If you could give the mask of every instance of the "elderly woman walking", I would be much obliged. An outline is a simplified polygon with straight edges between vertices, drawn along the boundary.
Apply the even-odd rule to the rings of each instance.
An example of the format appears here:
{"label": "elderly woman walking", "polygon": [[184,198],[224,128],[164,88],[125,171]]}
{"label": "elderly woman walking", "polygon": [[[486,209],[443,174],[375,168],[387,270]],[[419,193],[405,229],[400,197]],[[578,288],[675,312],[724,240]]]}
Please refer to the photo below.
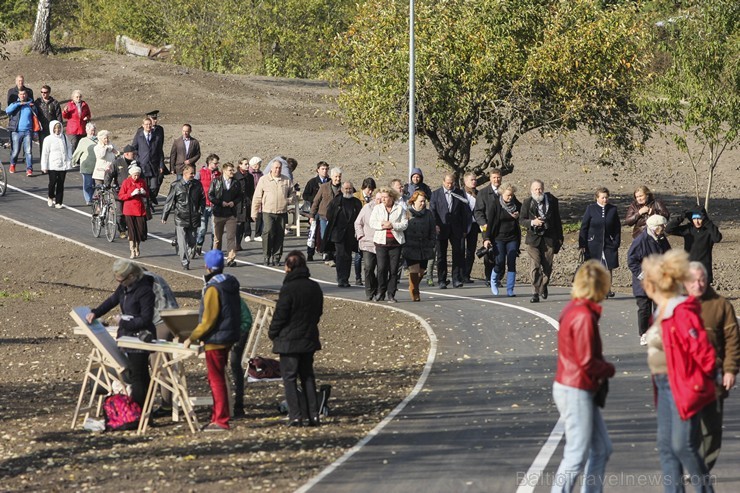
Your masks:
{"label": "elderly woman walking", "polygon": [[424,192],[420,190],[415,190],[408,202],[408,226],[404,233],[405,241],[402,252],[408,268],[409,276],[409,291],[413,301],[420,301],[419,285],[427,269],[428,263],[435,255],[434,246],[436,239],[436,226],[434,215],[427,206],[427,198]]}
{"label": "elderly woman walking", "polygon": [[52,133],[44,139],[41,158],[41,167],[43,172],[48,173],[49,179],[47,199],[48,206],[60,209],[63,207],[64,188],[67,170],[71,169],[72,155],[72,149],[64,134],[62,124],[55,120],[50,122],[50,126]]}
{"label": "elderly woman walking", "polygon": [[98,139],[97,143],[93,149],[96,158],[96,162],[92,177],[94,180],[95,184],[103,184],[106,172],[110,170],[115,159],[120,153],[110,142],[110,132],[106,130],[102,130],[97,135]]}
{"label": "elderly woman walking", "polygon": [[584,473],[582,492],[599,492],[603,490],[604,474],[606,464],[612,451],[612,445],[599,407],[604,407],[609,378],[614,377],[615,367],[604,359],[598,323],[603,309],[600,305],[610,290],[610,276],[604,267],[596,260],[588,260],[576,272],[571,293],[572,300],[562,311],[559,322],[557,371],[553,388],[553,398],[560,414],[565,423],[565,449],[551,491],[557,493],[573,491],[579,476]]}
{"label": "elderly woman walking", "polygon": [[95,168],[96,160],[94,149],[97,143],[97,133],[95,124],[89,121],[86,125],[86,136],[79,140],[75,149],[70,141],[70,146],[73,150],[72,162],[73,166],[79,166],[79,171],[82,176],[82,185],[83,197],[87,206],[91,205],[92,199],[94,192],[94,181],[92,177]]}
{"label": "elderly woman walking", "polygon": [[[607,188],[601,187],[596,190],[595,197],[595,203],[588,205],[582,219],[579,235],[579,247],[587,259],[593,259],[601,262],[607,269],[611,275],[612,271],[619,266],[618,257],[618,249],[621,243],[621,224],[616,206],[609,203],[610,192]],[[614,293],[610,290],[607,297],[613,297]]]}
{"label": "elderly woman walking", "polygon": [[71,101],[63,108],[62,114],[67,123],[66,128],[66,132],[72,148],[75,149],[80,139],[86,135],[86,124],[92,119],[90,109],[88,105],[82,98],[81,90],[73,90],[71,97]]}
{"label": "elderly woman walking", "polygon": [[131,258],[138,258],[140,255],[139,247],[141,242],[146,241],[148,232],[147,227],[146,209],[149,192],[145,182],[141,177],[142,169],[136,165],[129,168],[129,177],[124,180],[119,191],[118,197],[124,203],[122,208],[128,230]]}
{"label": "elderly woman walking", "polygon": [[391,188],[381,187],[380,191],[381,197],[381,203],[372,209],[369,223],[374,232],[373,241],[375,246],[378,269],[378,290],[377,301],[384,301],[387,293],[389,303],[396,303],[395,295],[397,290],[399,265],[402,245],[406,242],[404,232],[408,226],[408,221],[404,207],[399,200],[400,194]]}

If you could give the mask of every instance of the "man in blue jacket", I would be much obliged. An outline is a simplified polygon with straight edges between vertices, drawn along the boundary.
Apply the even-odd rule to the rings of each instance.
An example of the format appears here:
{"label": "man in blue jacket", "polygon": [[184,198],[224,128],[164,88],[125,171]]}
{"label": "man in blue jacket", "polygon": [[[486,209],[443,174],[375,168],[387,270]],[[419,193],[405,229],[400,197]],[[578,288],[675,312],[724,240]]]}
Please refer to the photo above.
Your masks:
{"label": "man in blue jacket", "polygon": [[28,99],[28,95],[26,89],[21,89],[18,93],[18,101],[10,104],[6,109],[6,113],[9,117],[8,130],[11,134],[12,148],[10,164],[10,173],[15,173],[15,167],[19,152],[21,143],[23,145],[26,163],[26,173],[28,177],[33,175],[32,160],[31,141],[35,133],[33,127],[33,118],[36,113],[34,103]]}

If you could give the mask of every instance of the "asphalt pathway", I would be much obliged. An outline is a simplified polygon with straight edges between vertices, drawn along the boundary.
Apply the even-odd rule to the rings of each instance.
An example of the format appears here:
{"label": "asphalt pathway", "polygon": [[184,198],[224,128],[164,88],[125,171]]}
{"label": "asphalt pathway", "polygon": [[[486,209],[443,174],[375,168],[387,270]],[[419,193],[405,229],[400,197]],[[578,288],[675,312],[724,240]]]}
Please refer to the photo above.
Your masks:
{"label": "asphalt pathway", "polygon": [[[408,311],[426,321],[437,342],[431,348],[428,369],[415,394],[363,442],[305,486],[300,491],[331,492],[546,492],[562,455],[562,432],[550,392],[556,364],[556,319],[569,298],[567,289],[552,288],[549,300],[530,305],[528,285],[517,285],[515,298],[494,297],[480,280],[463,288],[442,290],[424,285],[421,303],[411,303],[405,281],[399,289],[397,309]],[[623,294],[605,302],[601,328],[606,357],[617,366],[604,414],[615,451],[607,465],[606,492],[660,491],[660,465],[655,445],[655,411],[644,349],[639,346],[636,333],[634,300]],[[8,194],[0,199],[0,216],[127,258],[127,241],[92,237],[88,209],[83,203],[80,174],[71,171],[67,177],[64,210],[49,209],[46,204],[46,176],[10,175]],[[740,492],[740,472],[734,465],[740,455],[740,409],[733,395],[725,403],[725,443],[716,469],[717,491]],[[261,266],[261,243],[247,243],[236,267],[228,270],[247,288],[278,290],[284,274],[280,269]],[[179,271],[180,263],[169,243],[175,234],[172,221],[163,226],[157,218],[149,223],[150,239],[141,245],[143,263]],[[325,295],[364,301],[363,288],[337,289],[333,270],[319,262],[309,264],[314,278],[323,281]],[[305,247],[305,239],[287,237],[286,250]],[[526,270],[527,258],[519,258],[520,270]]]}

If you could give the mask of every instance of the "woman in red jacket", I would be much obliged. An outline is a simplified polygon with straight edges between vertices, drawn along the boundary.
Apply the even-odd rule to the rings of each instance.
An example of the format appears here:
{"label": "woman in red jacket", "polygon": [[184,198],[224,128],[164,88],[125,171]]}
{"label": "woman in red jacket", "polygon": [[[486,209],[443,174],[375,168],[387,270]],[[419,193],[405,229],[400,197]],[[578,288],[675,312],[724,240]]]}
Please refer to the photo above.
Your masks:
{"label": "woman in red jacket", "polygon": [[603,407],[607,382],[615,373],[614,365],[604,360],[598,324],[602,309],[599,303],[605,299],[611,288],[610,274],[597,260],[589,260],[580,267],[575,276],[571,293],[572,300],[561,312],[558,335],[558,363],[553,390],[553,398],[563,421],[566,439],[563,458],[559,466],[551,492],[571,492],[575,486],[579,475],[585,471],[583,482],[585,491],[593,492],[602,491],[606,464],[612,451],[612,444],[598,406]]}
{"label": "woman in red jacket", "polygon": [[65,107],[62,114],[66,122],[66,133],[70,142],[71,150],[75,150],[80,139],[86,136],[86,125],[91,119],[91,112],[87,103],[83,101],[79,89],[72,92],[72,99]]}
{"label": "woman in red jacket", "polygon": [[684,492],[684,471],[691,476],[690,481],[696,492],[714,492],[708,470],[699,452],[700,432],[699,410],[716,399],[714,378],[716,358],[714,349],[708,339],[701,317],[701,306],[694,297],[679,296],[683,284],[689,277],[689,264],[688,255],[684,250],[674,249],[660,255],[652,255],[643,260],[642,266],[643,276],[642,283],[646,293],[658,307],[653,316],[654,321],[647,333],[648,363],[653,378],[657,409],[657,443],[661,464],[665,491]]}
{"label": "woman in red jacket", "polygon": [[140,242],[146,241],[147,237],[146,209],[149,192],[145,182],[141,177],[141,168],[137,166],[132,166],[129,170],[129,177],[123,182],[119,191],[119,198],[123,203],[122,210],[128,230],[128,234],[131,254],[130,258],[136,258],[140,256],[139,246]]}

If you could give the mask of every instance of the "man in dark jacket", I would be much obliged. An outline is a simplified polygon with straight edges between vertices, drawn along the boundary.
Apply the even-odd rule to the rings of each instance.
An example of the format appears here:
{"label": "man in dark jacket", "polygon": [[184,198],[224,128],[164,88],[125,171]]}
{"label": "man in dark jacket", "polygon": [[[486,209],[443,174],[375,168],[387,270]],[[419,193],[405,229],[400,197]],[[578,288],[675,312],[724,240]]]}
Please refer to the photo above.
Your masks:
{"label": "man in dark jacket", "polygon": [[289,410],[289,426],[303,426],[297,390],[297,378],[300,377],[303,394],[307,398],[309,426],[317,426],[319,422],[319,413],[313,364],[315,352],[321,349],[318,324],[323,313],[323,293],[318,283],[310,279],[310,273],[307,267],[305,258],[302,252],[295,250],[289,253],[285,262],[286,275],[278,299],[268,335],[273,344],[273,352],[280,355],[280,368],[285,390],[286,399]]}
{"label": "man in dark jacket", "polygon": [[632,274],[632,288],[638,308],[638,329],[641,345],[647,345],[646,333],[649,328],[649,319],[655,308],[653,301],[648,297],[642,285],[643,274],[642,269],[642,260],[652,254],[662,254],[669,250],[670,246],[664,234],[667,221],[664,216],[656,214],[647,218],[646,227],[633,241],[627,253],[628,266]]}
{"label": "man in dark jacket", "polygon": [[159,133],[154,131],[152,119],[145,118],[140,128],[136,132],[131,144],[137,152],[137,162],[145,178],[150,191],[151,200],[154,205],[158,204],[157,197],[160,185],[160,176],[164,174],[164,161],[160,151],[162,146]]}
{"label": "man in dark jacket", "polygon": [[236,235],[237,251],[242,250],[241,244],[245,237],[251,238],[251,229],[249,221],[251,220],[251,204],[255,190],[255,186],[253,178],[249,171],[249,161],[245,158],[240,161],[234,177],[242,192],[242,197],[237,206],[237,226]]}
{"label": "man in dark jacket", "polygon": [[39,138],[40,152],[43,153],[43,142],[45,138],[50,135],[51,131],[49,127],[50,122],[56,120],[63,124],[62,111],[58,101],[51,96],[51,89],[49,85],[43,85],[41,89],[41,96],[35,100],[35,104],[41,129],[38,133]]}
{"label": "man in dark jacket", "polygon": [[338,287],[350,287],[349,280],[352,264],[352,252],[358,251],[358,243],[354,233],[354,223],[364,205],[353,195],[354,189],[352,183],[347,181],[342,184],[342,193],[334,198],[330,203],[327,209],[327,216],[328,224],[326,230],[326,236],[327,248],[331,248],[335,251],[336,275]]}
{"label": "man in dark jacket", "polygon": [[[20,74],[16,76],[16,84],[9,89],[7,96],[7,104],[8,106],[15,102],[19,101],[19,93],[21,90],[26,91],[27,95],[27,101],[34,101],[33,94],[34,96],[33,90],[25,85],[25,81],[24,76]],[[61,117],[58,121],[62,121]]]}
{"label": "man in dark jacket", "polygon": [[213,206],[214,249],[220,250],[224,232],[226,236],[226,247],[228,251],[226,266],[231,267],[236,265],[235,259],[236,255],[237,211],[243,196],[241,188],[234,177],[236,172],[234,165],[226,162],[222,167],[222,176],[213,180],[209,189],[208,196]]}
{"label": "man in dark jacket", "polygon": [[189,270],[191,260],[195,251],[197,230],[201,221],[201,211],[205,206],[205,198],[201,184],[194,179],[195,169],[193,165],[185,165],[183,169],[182,178],[172,183],[162,214],[162,224],[166,223],[170,213],[174,211],[177,241],[178,248],[183,268]]}
{"label": "man in dark jacket", "polygon": [[316,219],[318,215],[320,246],[319,250],[324,254],[325,263],[331,267],[336,266],[331,252],[326,252],[326,247],[331,242],[325,241],[326,229],[328,224],[328,220],[326,216],[329,203],[338,195],[341,195],[342,171],[339,167],[335,167],[330,170],[330,180],[320,185],[319,189],[312,202],[309,219],[311,223],[311,227],[315,227]]}
{"label": "man in dark jacket", "polygon": [[[486,186],[479,191],[476,197],[475,207],[473,212],[474,218],[480,229],[482,237],[486,237],[485,232],[487,227],[488,219],[498,217],[497,207],[499,203],[499,196],[498,189],[502,183],[502,175],[500,169],[492,168],[489,173],[490,186]],[[489,286],[494,263],[493,259],[496,255],[486,255],[483,257],[484,265],[485,284]],[[495,238],[495,235],[489,235],[490,238]]]}
{"label": "man in dark jacket", "polygon": [[199,341],[205,343],[206,362],[209,382],[213,397],[213,409],[211,423],[204,427],[202,431],[228,431],[230,415],[225,371],[231,346],[240,340],[241,310],[239,281],[235,277],[223,273],[224,257],[220,250],[215,249],[207,252],[204,256],[206,272],[205,281],[200,307],[199,323],[193,331],[189,338],[184,341],[183,346],[187,348],[192,343]]}
{"label": "man in dark jacket", "polygon": [[[709,218],[705,209],[701,208],[696,210],[689,211],[685,211],[683,215],[672,219],[668,223],[666,227],[666,233],[671,235],[682,236],[684,239],[684,250],[688,252],[690,261],[699,261],[704,265],[707,271],[709,284],[713,284],[712,255],[713,245],[722,241],[722,235],[718,228]],[[684,219],[689,221],[684,223]]]}
{"label": "man in dark jacket", "polygon": [[[319,191],[320,186],[329,181],[329,164],[324,161],[319,161],[316,166],[317,175],[312,178],[306,183],[302,196],[304,203],[303,209],[310,211],[313,202]],[[309,227],[311,231],[308,237],[313,238],[312,246],[307,246],[307,260],[312,262],[315,251],[315,244],[316,228],[318,228],[320,223],[318,214],[311,216],[314,220]]]}
{"label": "man in dark jacket", "polygon": [[455,176],[451,173],[447,173],[444,177],[443,186],[431,193],[430,209],[434,214],[437,232],[437,264],[438,284],[440,289],[446,289],[449,282],[447,278],[448,270],[447,256],[448,242],[452,249],[452,279],[453,287],[458,288],[463,286],[464,268],[464,238],[468,225],[471,220],[470,213],[464,192],[455,186]]}
{"label": "man in dark jacket", "polygon": [[[117,191],[122,183],[128,178],[129,174],[128,169],[134,164],[135,150],[131,145],[126,145],[123,150],[122,154],[114,160],[110,169],[106,170],[104,178],[104,185],[107,187],[112,187]],[[122,201],[119,200],[116,192],[116,211],[118,223],[119,238],[127,238],[127,228],[122,209]]]}
{"label": "man in dark jacket", "polygon": [[524,200],[521,211],[521,224],[527,227],[525,242],[528,254],[531,260],[530,274],[534,293],[529,302],[535,303],[540,301],[540,297],[547,299],[549,282],[552,271],[554,255],[558,253],[564,241],[563,229],[559,209],[558,199],[548,192],[544,192],[544,183],[540,180],[533,180],[530,189],[530,197]]}

